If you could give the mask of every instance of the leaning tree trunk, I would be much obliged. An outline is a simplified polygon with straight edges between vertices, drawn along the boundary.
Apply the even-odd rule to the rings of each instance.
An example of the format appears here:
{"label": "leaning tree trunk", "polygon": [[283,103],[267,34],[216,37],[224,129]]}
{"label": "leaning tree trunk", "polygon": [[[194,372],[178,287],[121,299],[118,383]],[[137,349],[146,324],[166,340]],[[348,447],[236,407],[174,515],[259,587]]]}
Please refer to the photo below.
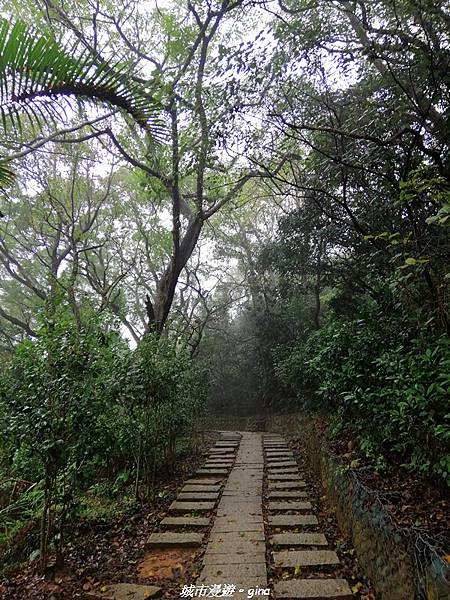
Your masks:
{"label": "leaning tree trunk", "polygon": [[158,283],[153,303],[149,296],[146,297],[146,306],[148,321],[147,332],[153,331],[159,336],[161,335],[170,312],[172,306],[179,277],[183,269],[186,265],[197,243],[204,222],[201,215],[197,215],[190,223],[178,249],[176,249],[169,264]]}

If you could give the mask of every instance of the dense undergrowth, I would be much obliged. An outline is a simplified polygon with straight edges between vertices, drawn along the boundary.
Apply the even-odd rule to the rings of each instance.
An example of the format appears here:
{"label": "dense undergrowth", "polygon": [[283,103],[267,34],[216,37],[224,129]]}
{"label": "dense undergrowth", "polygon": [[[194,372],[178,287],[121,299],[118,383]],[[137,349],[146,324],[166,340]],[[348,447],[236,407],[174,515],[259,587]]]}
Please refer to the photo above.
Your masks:
{"label": "dense undergrowth", "polygon": [[13,545],[15,536],[39,520],[40,544],[32,555],[46,564],[49,550],[62,557],[65,539],[64,535],[66,524],[87,516],[106,517],[110,511],[132,509],[136,502],[152,495],[157,473],[171,470],[180,451],[185,451],[187,434],[191,438],[202,410],[206,386],[204,374],[170,341],[149,334],[136,349],[131,350],[120,335],[113,321],[88,314],[77,321],[61,310],[44,323],[36,340],[21,342],[0,375],[0,414],[1,460],[0,512],[1,518],[0,544]]}
{"label": "dense undergrowth", "polygon": [[450,419],[448,401],[450,378],[450,340],[445,334],[435,336],[419,331],[412,325],[382,314],[374,303],[365,303],[356,319],[341,319],[333,313],[329,314],[322,328],[312,334],[304,341],[282,349],[278,354],[277,372],[283,382],[292,385],[307,408],[327,412],[331,415],[331,434],[337,436],[342,431],[351,432],[357,440],[361,450],[382,471],[393,466],[402,466],[418,474],[430,476],[450,484]]}
{"label": "dense undergrowth", "polygon": [[[401,467],[410,470],[413,474],[430,477],[441,484],[450,485],[450,351],[448,297],[448,220],[445,216],[449,200],[448,187],[442,178],[432,178],[430,169],[423,167],[415,170],[407,181],[401,182],[398,199],[392,206],[390,217],[391,229],[354,239],[349,250],[338,252],[332,244],[336,231],[333,226],[321,229],[320,236],[330,236],[330,250],[322,255],[320,265],[312,263],[307,269],[297,265],[291,249],[295,245],[306,254],[315,250],[308,247],[308,225],[295,213],[285,218],[281,224],[279,241],[262,256],[280,276],[279,303],[283,320],[294,327],[290,341],[278,345],[274,353],[276,374],[294,392],[298,402],[308,409],[328,414],[331,434],[351,433],[362,451],[380,471]],[[315,304],[311,303],[311,287],[317,285],[320,281]],[[303,281],[299,281],[299,268],[304,268]],[[308,305],[315,316],[314,322],[308,314]],[[303,312],[295,308],[303,303]]]}

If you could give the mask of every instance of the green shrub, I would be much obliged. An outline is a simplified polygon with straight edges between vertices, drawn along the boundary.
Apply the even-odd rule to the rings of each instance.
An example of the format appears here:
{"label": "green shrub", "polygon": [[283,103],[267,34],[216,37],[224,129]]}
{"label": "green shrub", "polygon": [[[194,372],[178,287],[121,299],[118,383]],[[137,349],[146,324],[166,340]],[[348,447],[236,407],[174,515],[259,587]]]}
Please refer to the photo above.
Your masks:
{"label": "green shrub", "polygon": [[292,346],[288,352],[278,353],[277,372],[281,379],[295,387],[300,398],[309,390],[314,390],[309,404],[314,408],[327,411],[338,418],[341,427],[352,430],[359,439],[361,449],[379,466],[399,461],[406,467],[422,474],[433,475],[450,484],[450,416],[449,403],[450,381],[450,341],[445,334],[439,336],[425,330],[420,331],[400,314],[391,314],[388,318],[375,303],[366,301],[359,309],[358,319],[342,319],[331,313],[322,329],[313,333],[306,341]]}
{"label": "green shrub", "polygon": [[135,497],[150,493],[156,470],[165,465],[174,467],[177,440],[190,432],[205,403],[206,383],[204,374],[169,340],[148,335],[134,351],[121,339],[115,324],[108,316],[99,317],[86,311],[75,321],[61,305],[52,318],[46,321],[35,340],[22,342],[0,376],[0,440],[3,468],[12,476],[38,483],[43,492],[36,516],[41,518],[41,561],[46,562],[48,545],[52,536],[61,551],[65,521],[77,512],[77,506],[84,492],[98,480],[108,475],[118,483],[118,472],[127,473],[127,480],[134,483]]}

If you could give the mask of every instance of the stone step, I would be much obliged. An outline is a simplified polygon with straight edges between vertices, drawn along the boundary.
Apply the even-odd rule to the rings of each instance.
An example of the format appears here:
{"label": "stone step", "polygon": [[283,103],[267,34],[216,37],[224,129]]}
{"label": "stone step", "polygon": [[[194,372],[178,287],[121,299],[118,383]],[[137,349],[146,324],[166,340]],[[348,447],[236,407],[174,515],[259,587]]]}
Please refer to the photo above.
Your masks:
{"label": "stone step", "polygon": [[197,470],[195,474],[198,475],[203,475],[207,476],[212,475],[225,475],[229,472],[227,471],[229,470],[225,469],[216,468],[212,469],[201,468]]}
{"label": "stone step", "polygon": [[293,454],[288,452],[279,452],[275,453],[266,454],[266,462],[268,462],[276,460],[280,461],[291,460],[295,460]]}
{"label": "stone step", "polygon": [[262,486],[263,485],[259,484],[255,486],[244,486],[240,485],[234,486],[230,486],[225,489],[223,493],[223,499],[230,496],[235,497],[242,497],[242,501],[248,501],[249,498],[254,499],[261,498],[262,494]]}
{"label": "stone step", "polygon": [[[241,565],[248,555],[233,551],[225,555],[217,553],[212,553],[206,552],[203,558],[203,565],[223,565],[224,563],[230,565]],[[259,551],[251,553],[251,564],[261,564],[266,566],[266,562],[265,551]],[[222,583],[234,583],[226,581]]]}
{"label": "stone step", "polygon": [[284,551],[274,552],[273,555],[274,563],[276,567],[289,568],[317,566],[338,565],[340,562],[336,552],[327,550],[303,550],[299,551],[293,550]]}
{"label": "stone step", "polygon": [[316,515],[307,514],[305,515],[270,515],[268,518],[268,522],[271,527],[281,527],[285,528],[302,526],[313,525],[318,525],[318,521]]}
{"label": "stone step", "polygon": [[210,518],[200,517],[194,517],[180,516],[178,517],[166,517],[161,521],[160,525],[164,527],[205,527],[209,526],[210,522]]}
{"label": "stone step", "polygon": [[283,598],[293,600],[319,600],[339,598],[341,600],[351,600],[353,596],[347,581],[343,579],[295,579],[291,580],[283,580],[276,583],[274,587],[277,600]]}
{"label": "stone step", "polygon": [[220,486],[214,485],[192,484],[186,484],[180,489],[180,493],[197,492],[219,492],[221,488]]}
{"label": "stone step", "polygon": [[281,449],[286,450],[290,450],[288,446],[285,445],[287,444],[281,443],[268,443],[263,445],[264,450],[268,450],[277,449],[275,450]]}
{"label": "stone step", "polygon": [[290,547],[297,546],[328,546],[328,541],[323,533],[281,533],[272,535],[270,542],[273,546],[286,546]]}
{"label": "stone step", "polygon": [[180,512],[184,513],[201,512],[205,512],[213,510],[215,506],[215,502],[203,502],[173,501],[169,508],[169,512]]}
{"label": "stone step", "polygon": [[206,458],[206,460],[218,460],[222,461],[223,460],[230,461],[234,462],[235,458],[235,455],[225,454],[218,454],[220,455],[214,454],[209,454]]}
{"label": "stone step", "polygon": [[277,460],[273,462],[271,461],[267,461],[267,467],[270,468],[281,468],[292,467],[296,467],[298,466],[296,462],[297,461],[291,460],[293,461],[286,461],[278,462]]}
{"label": "stone step", "polygon": [[262,520],[262,508],[257,507],[252,505],[252,503],[246,503],[244,502],[239,504],[222,507],[220,502],[217,512],[217,516],[220,517],[237,518],[241,516],[244,518],[248,519],[252,517],[260,517]]}
{"label": "stone step", "polygon": [[272,441],[267,441],[263,442],[263,449],[266,450],[268,449],[282,447],[291,450],[290,446],[284,441],[280,441],[274,440]]}
{"label": "stone step", "polygon": [[306,483],[302,480],[296,481],[270,481],[268,485],[269,491],[273,490],[286,489],[300,489],[306,487]]}
{"label": "stone step", "polygon": [[217,500],[219,496],[219,492],[182,492],[177,495],[177,500],[183,501],[190,500],[198,500],[205,501],[212,500]]}
{"label": "stone step", "polygon": [[278,511],[295,510],[304,511],[313,509],[311,503],[306,501],[290,502],[277,502],[273,501],[268,503],[268,509],[271,511]]}
{"label": "stone step", "polygon": [[198,476],[199,477],[191,478],[185,481],[185,485],[210,485],[212,486],[220,484],[223,478],[221,477],[213,477],[215,478]]}
{"label": "stone step", "polygon": [[130,583],[119,583],[110,585],[100,586],[97,590],[93,591],[85,592],[85,598],[91,600],[148,600],[160,596],[162,592],[161,588],[155,586],[128,584]]}
{"label": "stone step", "polygon": [[222,448],[229,449],[237,449],[239,445],[239,443],[227,442],[218,442],[212,447],[216,449]]}
{"label": "stone step", "polygon": [[298,466],[293,466],[295,467],[284,467],[274,468],[270,467],[267,472],[268,472],[269,477],[270,479],[272,475],[287,474],[299,474],[300,472]]}
{"label": "stone step", "polygon": [[234,462],[235,458],[235,455],[229,453],[225,454],[210,453],[206,458],[206,460],[214,461],[227,462]]}
{"label": "stone step", "polygon": [[278,491],[269,491],[268,495],[269,499],[276,498],[304,498],[308,497],[308,496],[307,492],[303,491],[290,491],[284,490],[286,491],[282,491],[276,490]]}
{"label": "stone step", "polygon": [[216,517],[211,533],[225,533],[236,532],[240,534],[242,532],[256,532],[264,534],[264,525],[259,517],[254,516],[250,517],[246,515],[236,515],[233,517]]}
{"label": "stone step", "polygon": [[234,508],[248,510],[255,509],[262,510],[261,496],[249,496],[245,497],[237,496],[226,496],[224,495],[220,503],[220,509]]}
{"label": "stone step", "polygon": [[301,481],[300,476],[295,474],[290,474],[282,473],[280,474],[269,474],[268,476],[268,480],[271,481]]}
{"label": "stone step", "polygon": [[160,533],[152,533],[148,538],[146,543],[147,547],[181,546],[200,546],[203,540],[203,534],[199,533],[179,532],[164,532]]}

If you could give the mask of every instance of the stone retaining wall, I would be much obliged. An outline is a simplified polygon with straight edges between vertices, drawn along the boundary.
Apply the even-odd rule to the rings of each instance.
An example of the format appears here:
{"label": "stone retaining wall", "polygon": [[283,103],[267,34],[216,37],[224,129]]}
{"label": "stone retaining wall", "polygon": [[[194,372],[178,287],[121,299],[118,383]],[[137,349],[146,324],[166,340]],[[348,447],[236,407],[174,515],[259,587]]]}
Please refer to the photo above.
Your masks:
{"label": "stone retaining wall", "polygon": [[380,600],[411,600],[415,599],[438,600],[450,600],[450,565],[442,559],[420,536],[419,532],[412,530],[408,535],[394,525],[380,500],[376,497],[376,493],[365,487],[359,480],[356,473],[324,447],[313,428],[312,421],[298,414],[292,415],[275,415],[267,418],[267,430],[286,434],[303,434],[307,451],[307,459],[314,471],[319,474],[330,503],[335,510],[339,526],[353,542],[360,564],[374,586]]}

